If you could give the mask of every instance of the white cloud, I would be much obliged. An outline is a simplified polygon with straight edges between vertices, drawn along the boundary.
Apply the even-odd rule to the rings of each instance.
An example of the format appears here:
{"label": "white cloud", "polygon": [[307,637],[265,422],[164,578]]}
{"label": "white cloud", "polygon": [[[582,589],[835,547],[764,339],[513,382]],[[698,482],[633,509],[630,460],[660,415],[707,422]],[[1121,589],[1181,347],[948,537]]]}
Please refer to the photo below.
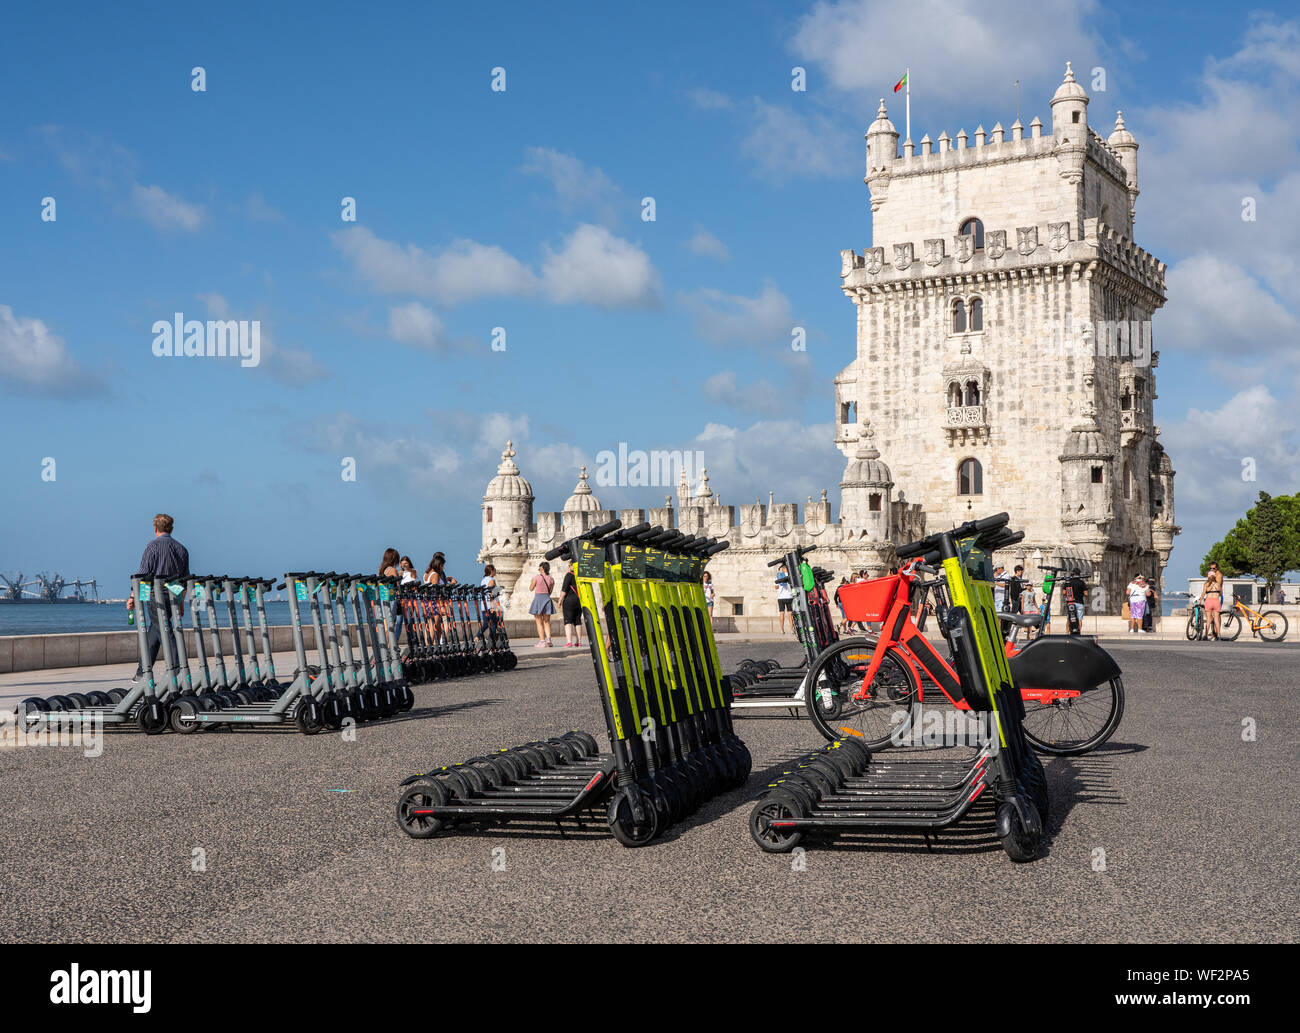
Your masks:
{"label": "white cloud", "polygon": [[281,212],[266,201],[260,191],[254,191],[246,200],[243,205],[243,213],[249,218],[255,221],[266,222],[283,222],[285,217]]}
{"label": "white cloud", "polygon": [[[1101,49],[1097,33],[1089,24],[1100,9],[1096,0],[1007,0],[993,5],[972,0],[914,0],[905,4],[883,4],[866,0],[817,3],[801,20],[789,46],[798,59],[819,66],[835,89],[861,94],[863,106],[886,94],[909,66],[913,92],[930,102],[966,102],[972,97],[1010,97],[1012,79],[1020,78],[1028,98],[1045,89],[1050,94],[1060,82],[1066,59],[1072,59],[1077,76],[1086,83],[1083,73],[1095,65]],[[1003,56],[1014,50],[1014,60],[1010,67]]]}
{"label": "white cloud", "polygon": [[[1260,489],[1273,494],[1293,494],[1300,483],[1300,414],[1294,405],[1278,398],[1266,386],[1253,386],[1235,394],[1216,409],[1189,409],[1183,420],[1163,427],[1161,439],[1176,463],[1175,496],[1178,522],[1185,528],[1178,541],[1178,566],[1190,574],[1212,543],[1221,538],[1256,501]],[[1242,479],[1253,468],[1255,480]]]}
{"label": "white cloud", "polygon": [[561,303],[583,302],[601,307],[633,307],[654,304],[661,284],[659,275],[645,252],[628,241],[613,235],[604,227],[583,223],[567,238],[558,252],[549,251],[542,265],[541,277],[544,291],[551,300]]}
{"label": "white cloud", "polygon": [[535,287],[535,277],[523,264],[501,248],[460,239],[440,252],[430,254],[412,243],[405,246],[377,237],[369,228],[357,226],[334,233],[332,239],[341,252],[351,261],[356,272],[377,292],[433,298],[448,305],[487,296],[529,292]]}
{"label": "white cloud", "polygon": [[72,358],[62,337],[52,332],[41,319],[16,316],[10,306],[0,304],[0,383],[26,394],[74,397],[101,393],[107,388],[99,375],[86,371]]}
{"label": "white cloud", "polygon": [[1159,318],[1160,334],[1178,348],[1190,351],[1208,351],[1228,356],[1293,349],[1300,332],[1300,321],[1242,267],[1214,255],[1198,254],[1175,265],[1167,274],[1167,285],[1172,304]]}
{"label": "white cloud", "polygon": [[759,499],[766,503],[768,490],[775,491],[776,501],[806,502],[808,495],[816,499],[823,488],[828,490],[830,499],[836,498],[844,464],[843,455],[832,445],[836,431],[832,424],[804,424],[791,420],[760,420],[743,428],[709,422],[692,441],[691,447],[702,452],[713,490],[722,495],[725,504],[738,506]]}
{"label": "white cloud", "polygon": [[748,127],[741,143],[742,154],[754,163],[756,172],[761,178],[780,184],[792,179],[825,177],[842,180],[854,176],[862,161],[859,151],[860,133],[845,119],[835,120],[819,112],[805,113],[754,100]]}
{"label": "white cloud", "polygon": [[710,287],[680,296],[682,303],[693,318],[696,332],[707,341],[719,345],[751,346],[779,341],[788,344],[793,326],[789,300],[774,284],[766,283],[759,295],[753,298],[740,295],[729,295]]}
{"label": "white cloud", "polygon": [[436,350],[442,345],[444,328],[442,322],[434,312],[419,302],[411,302],[407,304],[391,307],[389,311],[389,333],[392,338],[402,343],[429,350]]}
{"label": "white cloud", "polygon": [[194,298],[203,302],[206,308],[209,318],[223,320],[228,319],[231,309],[228,300],[221,294],[213,292],[197,293]]}
{"label": "white cloud", "polygon": [[630,202],[602,170],[585,164],[575,156],[547,148],[533,147],[526,150],[523,169],[525,173],[546,179],[554,188],[559,206],[566,214],[582,213],[591,215],[606,224],[613,224],[619,221],[621,211],[627,208]]}
{"label": "white cloud", "polygon": [[693,88],[685,91],[686,98],[696,107],[701,110],[711,111],[731,109],[734,105],[733,100],[726,94],[710,88]]}
{"label": "white cloud", "polygon": [[145,187],[135,182],[132,186],[132,200],[135,211],[157,229],[165,231],[178,230],[189,232],[197,231],[203,223],[205,215],[203,207],[188,202],[167,192],[157,185]]}
{"label": "white cloud", "polygon": [[731,256],[725,245],[715,236],[702,227],[697,226],[695,232],[687,244],[687,248],[694,254],[698,256],[715,258],[720,261],[729,261]]}

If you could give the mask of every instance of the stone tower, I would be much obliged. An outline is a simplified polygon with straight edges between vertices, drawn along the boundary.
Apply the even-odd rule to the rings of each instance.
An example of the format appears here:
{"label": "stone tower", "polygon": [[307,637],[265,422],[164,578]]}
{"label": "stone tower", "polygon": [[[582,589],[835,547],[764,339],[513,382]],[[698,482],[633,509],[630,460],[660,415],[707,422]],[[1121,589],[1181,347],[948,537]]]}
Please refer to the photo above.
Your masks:
{"label": "stone tower", "polygon": [[[1118,592],[1134,573],[1161,576],[1178,529],[1174,522],[1171,462],[1156,439],[1152,410],[1158,354],[1152,349],[1151,318],[1165,301],[1165,265],[1132,242],[1138,192],[1137,143],[1119,115],[1108,140],[1088,125],[1089,97],[1068,66],[1052,101],[1050,134],[1035,117],[1026,131],[1017,119],[1008,135],[1001,125],[937,138],[901,142],[882,102],[866,136],[866,182],[870,195],[873,242],[864,252],[842,251],[841,282],[857,313],[857,358],[836,378],[837,442],[852,467],[862,448],[855,426],[860,416],[886,431],[898,496],[922,501],[930,530],[1005,509],[1027,537],[1003,559],[1024,562],[1032,575],[1037,562],[1071,561],[1087,568],[1109,594],[1105,608],[1118,613]],[[860,523],[857,486],[843,513]]]}
{"label": "stone tower", "polygon": [[534,495],[530,484],[521,474],[514,461],[515,452],[509,440],[502,453],[496,476],[487,485],[481,506],[483,548],[479,562],[491,562],[496,566],[498,586],[508,595],[519,577],[528,555],[528,534],[532,527]]}

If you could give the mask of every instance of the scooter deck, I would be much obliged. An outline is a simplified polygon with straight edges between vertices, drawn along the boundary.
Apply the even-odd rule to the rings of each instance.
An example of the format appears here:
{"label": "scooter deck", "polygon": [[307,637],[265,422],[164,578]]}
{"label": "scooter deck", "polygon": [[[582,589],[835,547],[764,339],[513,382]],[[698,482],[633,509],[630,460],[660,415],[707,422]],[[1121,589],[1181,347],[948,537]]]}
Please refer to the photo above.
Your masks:
{"label": "scooter deck", "polygon": [[[520,779],[512,785],[474,792],[446,804],[412,810],[414,816],[457,820],[559,819],[593,806],[605,797],[613,787],[616,764],[611,754],[586,759],[595,765],[595,771],[583,781],[575,782],[573,786],[547,793],[542,786],[532,784],[531,776]],[[512,795],[511,788],[519,791]]]}

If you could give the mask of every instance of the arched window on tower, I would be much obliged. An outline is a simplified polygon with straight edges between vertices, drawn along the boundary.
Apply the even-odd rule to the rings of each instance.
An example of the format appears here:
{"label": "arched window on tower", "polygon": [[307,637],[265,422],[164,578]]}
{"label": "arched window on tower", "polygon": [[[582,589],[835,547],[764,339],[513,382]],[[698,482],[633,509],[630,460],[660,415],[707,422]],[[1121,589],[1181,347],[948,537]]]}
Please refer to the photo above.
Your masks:
{"label": "arched window on tower", "polygon": [[882,508],[882,496],[878,493],[872,493],[869,497],[869,510],[872,512],[880,512]]}
{"label": "arched window on tower", "polygon": [[486,522],[492,522],[493,516],[493,510],[491,506],[486,506]]}
{"label": "arched window on tower", "polygon": [[984,247],[984,228],[981,220],[977,218],[970,218],[961,224],[959,232],[962,235],[973,235],[975,239],[974,246],[976,250],[982,250]]}
{"label": "arched window on tower", "polygon": [[982,466],[976,458],[968,458],[961,461],[959,465],[959,480],[958,493],[962,495],[982,495]]}
{"label": "arched window on tower", "polygon": [[978,380],[971,379],[967,381],[965,386],[964,403],[967,406],[977,406],[981,405],[980,386]]}
{"label": "arched window on tower", "polygon": [[961,299],[954,300],[952,308],[952,332],[957,333],[962,333],[966,332],[967,326],[965,302]]}
{"label": "arched window on tower", "polygon": [[954,408],[962,406],[963,402],[963,394],[961,384],[955,381],[949,384],[948,393],[948,406]]}
{"label": "arched window on tower", "polygon": [[983,331],[982,306],[982,300],[978,298],[970,299],[969,306],[969,329],[972,331]]}

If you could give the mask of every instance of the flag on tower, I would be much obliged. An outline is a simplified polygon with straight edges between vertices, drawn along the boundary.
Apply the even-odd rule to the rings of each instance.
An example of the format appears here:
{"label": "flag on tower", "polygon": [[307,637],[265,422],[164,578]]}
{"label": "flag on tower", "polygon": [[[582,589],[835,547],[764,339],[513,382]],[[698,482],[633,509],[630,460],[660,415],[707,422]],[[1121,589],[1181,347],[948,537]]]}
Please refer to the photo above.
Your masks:
{"label": "flag on tower", "polygon": [[906,72],[903,77],[897,82],[892,91],[896,93],[907,84],[908,76]]}

